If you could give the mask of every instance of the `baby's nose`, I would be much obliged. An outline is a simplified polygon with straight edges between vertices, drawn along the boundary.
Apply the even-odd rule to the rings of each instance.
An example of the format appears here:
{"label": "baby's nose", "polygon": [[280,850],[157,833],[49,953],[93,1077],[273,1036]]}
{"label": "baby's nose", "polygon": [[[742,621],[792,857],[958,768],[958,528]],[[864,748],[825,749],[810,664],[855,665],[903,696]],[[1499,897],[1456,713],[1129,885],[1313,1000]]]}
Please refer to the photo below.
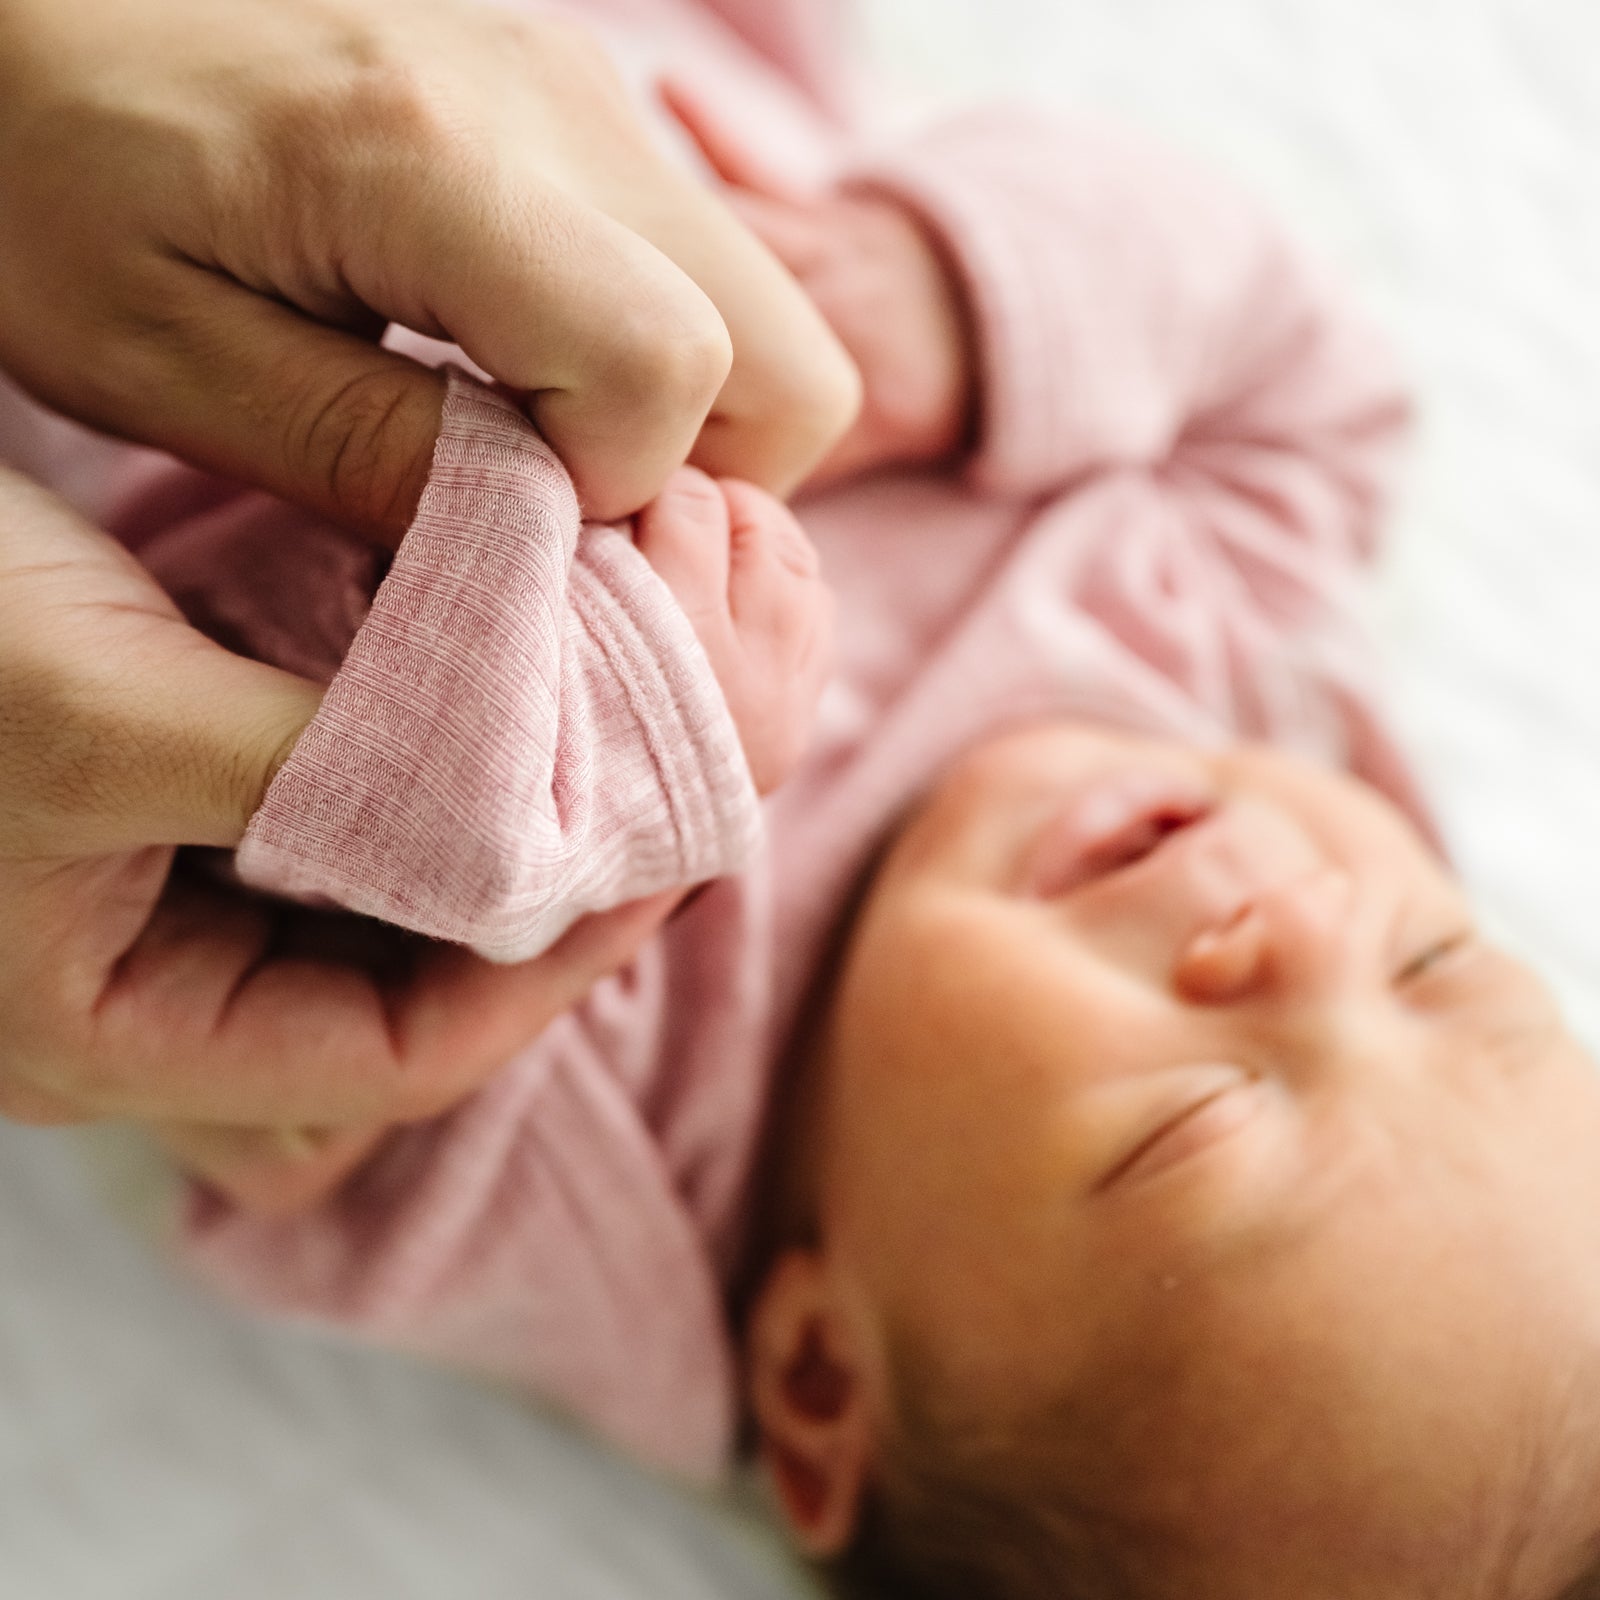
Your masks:
{"label": "baby's nose", "polygon": [[1350,943],[1353,884],[1347,872],[1328,866],[1282,886],[1255,894],[1227,923],[1200,931],[1179,955],[1172,981],[1180,997],[1194,1004],[1221,1006],[1270,995],[1309,1000],[1334,988],[1346,966]]}

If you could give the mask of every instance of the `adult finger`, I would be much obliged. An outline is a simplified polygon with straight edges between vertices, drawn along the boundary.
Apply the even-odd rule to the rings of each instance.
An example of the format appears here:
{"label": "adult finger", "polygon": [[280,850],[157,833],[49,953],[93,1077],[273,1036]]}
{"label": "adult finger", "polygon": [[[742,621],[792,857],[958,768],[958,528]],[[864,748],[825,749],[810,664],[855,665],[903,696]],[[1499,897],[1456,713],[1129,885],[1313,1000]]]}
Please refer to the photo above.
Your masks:
{"label": "adult finger", "polygon": [[386,1137],[389,1125],[361,1129],[243,1128],[179,1122],[154,1125],[148,1130],[189,1175],[199,1179],[241,1209],[261,1217],[289,1216],[312,1208],[334,1193]]}
{"label": "adult finger", "polygon": [[95,1116],[236,1126],[356,1128],[436,1114],[475,1089],[605,974],[628,959],[662,920],[677,896],[663,895],[582,923],[546,955],[519,968],[494,967],[463,951],[372,927],[344,961],[331,959],[316,924],[349,920],[256,900],[222,884],[179,874],[126,947],[83,922],[84,903],[115,919],[103,877],[74,894],[59,871],[5,869],[5,902],[16,918],[0,937],[0,1013],[7,1018],[6,1078],[76,1103]]}
{"label": "adult finger", "polygon": [[[529,413],[566,464],[590,515],[615,518],[645,502],[688,454],[732,363],[727,333],[712,303],[679,268],[628,228],[551,190],[501,194],[496,205],[472,185],[474,211],[456,194],[397,198],[409,235],[394,251],[416,261],[416,287],[399,277],[396,263],[365,271],[354,255],[348,269],[354,292],[385,316],[426,333],[447,335],[496,378],[526,395]],[[150,396],[140,415],[141,434],[214,471],[250,481],[393,545],[414,517],[437,437],[444,387],[442,375],[340,328],[325,325],[214,272],[175,261],[167,268],[163,294],[170,313],[160,341],[143,341],[106,380],[108,419],[124,409],[133,388]]]}
{"label": "adult finger", "polygon": [[372,342],[388,322],[455,341],[496,379],[518,391],[574,475],[590,514],[611,518],[642,506],[694,445],[701,464],[782,490],[796,482],[847,425],[856,400],[853,369],[795,284],[713,196],[655,149],[602,51],[571,25],[461,0],[240,0],[220,14],[200,0],[168,0],[160,7],[27,6],[23,53],[38,69],[12,75],[1,130],[6,290],[0,333],[7,370],[43,399],[86,422],[162,447],[394,540],[410,517],[430,460],[441,393],[438,379]]}
{"label": "adult finger", "polygon": [[13,475],[0,472],[0,793],[0,858],[12,860],[72,859],[159,844],[236,844],[271,779],[320,703],[321,689],[288,673],[232,655],[189,628],[145,572],[121,548],[53,497]]}
{"label": "adult finger", "polygon": [[726,325],[737,359],[689,458],[715,477],[740,477],[782,497],[794,491],[853,421],[861,404],[861,378],[847,352],[787,266],[718,197],[702,192],[696,196],[704,227],[684,228],[686,212],[678,212],[673,229],[664,231],[659,241],[716,305]]}
{"label": "adult finger", "polygon": [[[396,1124],[344,1127],[288,1126],[265,1128],[186,1122],[153,1124],[149,1131],[185,1169],[225,1195],[231,1203],[256,1216],[287,1216],[308,1210],[332,1195],[380,1144]],[[413,1006],[425,1009],[437,1002],[512,1007],[505,1025],[518,1033],[538,1032],[549,1016],[573,1003],[598,980],[625,963],[677,898],[670,894],[589,919],[574,929],[563,946],[520,971],[461,964],[455,975],[455,990],[441,990],[437,997],[416,996]],[[418,1010],[413,1011],[413,1028],[431,1026]],[[508,1059],[516,1046],[508,1042],[498,1061]]]}

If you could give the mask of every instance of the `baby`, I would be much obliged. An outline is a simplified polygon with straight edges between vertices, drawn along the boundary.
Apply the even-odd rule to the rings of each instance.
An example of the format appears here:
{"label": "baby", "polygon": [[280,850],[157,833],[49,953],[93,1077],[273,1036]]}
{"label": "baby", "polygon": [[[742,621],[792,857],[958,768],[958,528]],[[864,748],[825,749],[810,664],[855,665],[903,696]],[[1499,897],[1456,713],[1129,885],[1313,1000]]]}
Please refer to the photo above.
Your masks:
{"label": "baby", "polygon": [[[290,1156],[274,1140],[169,1130],[199,1171],[189,1244],[210,1274],[243,1296],[519,1380],[654,1462],[708,1476],[746,1427],[800,1545],[850,1586],[908,1596],[1571,1600],[1600,1590],[1600,1082],[1537,981],[1478,933],[1374,712],[1348,591],[1375,544],[1385,465],[1405,410],[1371,341],[1252,207],[1185,165],[1100,129],[1000,114],[963,119],[871,162],[843,160],[816,104],[818,47],[727,24],[738,8],[661,7],[662,61],[716,58],[711,91],[679,83],[672,103],[749,219],[810,289],[864,371],[864,418],[800,510],[838,601],[835,663],[822,688],[829,609],[800,525],[757,490],[686,474],[628,530],[581,528],[569,485],[510,403],[457,377],[423,510],[370,609],[376,558],[287,510],[247,498],[139,538],[147,561],[219,637],[332,682],[323,711],[273,787],[238,860],[245,879],[521,959],[589,910],[716,876],[637,955],[453,1113],[408,1129],[321,1131]],[[766,126],[848,173],[821,193],[792,190],[757,158]],[[709,108],[732,95],[750,112],[731,140]]]}
{"label": "baby", "polygon": [[1210,752],[1056,724],[985,745],[958,765],[899,833],[873,878],[776,1141],[772,1225],[748,1322],[748,1385],[764,1451],[792,1524],[814,1552],[846,1552],[865,1592],[937,1596],[1512,1597],[1600,1594],[1594,1558],[1600,1466],[1599,1081],[1534,976],[1480,937],[1458,888],[1405,819],[1363,786],[1258,748]]}

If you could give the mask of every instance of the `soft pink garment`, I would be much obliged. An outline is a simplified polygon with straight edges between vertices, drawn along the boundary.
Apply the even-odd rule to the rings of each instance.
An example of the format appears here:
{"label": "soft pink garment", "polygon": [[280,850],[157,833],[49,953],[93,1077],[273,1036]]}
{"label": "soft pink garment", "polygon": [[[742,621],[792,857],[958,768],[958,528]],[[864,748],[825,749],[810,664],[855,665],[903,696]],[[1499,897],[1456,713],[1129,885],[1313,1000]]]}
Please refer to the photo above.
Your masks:
{"label": "soft pink garment", "polygon": [[[189,1242],[211,1277],[252,1302],[342,1326],[525,1383],[655,1462],[706,1475],[726,1458],[738,1409],[723,1303],[768,1078],[841,903],[904,806],[965,747],[1004,726],[1045,717],[1087,718],[1197,741],[1266,738],[1353,768],[1415,805],[1375,716],[1350,591],[1375,542],[1384,473],[1405,411],[1382,353],[1251,206],[1186,164],[1098,126],[990,112],[961,118],[898,150],[849,157],[851,179],[902,197],[938,232],[976,308],[982,368],[981,439],[959,475],[886,475],[801,504],[840,600],[840,659],[809,759],[766,808],[766,844],[745,872],[708,889],[643,952],[451,1115],[395,1135],[353,1183],[310,1217],[260,1223],[202,1197]],[[317,721],[253,824],[240,866],[256,883],[332,897],[504,953],[529,947],[579,909],[743,859],[748,821],[705,660],[619,533],[578,537],[568,495],[538,440],[493,400],[459,386],[425,506]],[[281,507],[226,501],[151,533],[160,491],[141,457],[134,531],[176,587],[233,540],[262,564],[250,584],[203,578],[186,601],[236,637],[307,667],[341,651],[375,573],[370,555]],[[694,7],[685,0],[594,0],[640,61],[711,62],[705,87],[758,109],[794,17],[812,94],[825,53],[807,3]],[[772,130],[793,155],[805,101],[791,83]],[[585,620],[592,595],[627,646],[611,651]],[[838,131],[818,112],[810,155],[831,161]],[[721,15],[763,20],[752,51]]]}
{"label": "soft pink garment", "polygon": [[[317,897],[512,962],[536,956],[582,915],[661,890],[739,871],[752,861],[760,833],[757,800],[732,721],[689,622],[624,531],[599,524],[582,528],[572,483],[511,402],[453,374],[431,472],[418,513],[353,644],[350,636],[370,594],[371,552],[342,539],[335,544],[264,496],[246,496],[144,542],[144,560],[208,632],[332,685],[251,823],[236,860],[244,881],[285,894]],[[350,564],[308,579],[308,559]]]}

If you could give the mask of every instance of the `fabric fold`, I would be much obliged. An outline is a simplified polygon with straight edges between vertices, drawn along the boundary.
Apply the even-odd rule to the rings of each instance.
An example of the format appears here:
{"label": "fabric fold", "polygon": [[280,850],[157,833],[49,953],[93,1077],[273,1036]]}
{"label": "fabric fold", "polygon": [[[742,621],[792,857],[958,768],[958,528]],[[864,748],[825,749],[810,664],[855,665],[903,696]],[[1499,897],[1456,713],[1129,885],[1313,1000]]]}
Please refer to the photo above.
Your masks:
{"label": "fabric fold", "polygon": [[315,717],[268,791],[237,853],[241,878],[263,890],[336,904],[510,963],[535,957],[583,915],[744,868],[759,842],[760,810],[732,721],[705,654],[673,596],[620,529],[583,524],[571,480],[510,399],[452,372],[435,459],[419,510]]}

